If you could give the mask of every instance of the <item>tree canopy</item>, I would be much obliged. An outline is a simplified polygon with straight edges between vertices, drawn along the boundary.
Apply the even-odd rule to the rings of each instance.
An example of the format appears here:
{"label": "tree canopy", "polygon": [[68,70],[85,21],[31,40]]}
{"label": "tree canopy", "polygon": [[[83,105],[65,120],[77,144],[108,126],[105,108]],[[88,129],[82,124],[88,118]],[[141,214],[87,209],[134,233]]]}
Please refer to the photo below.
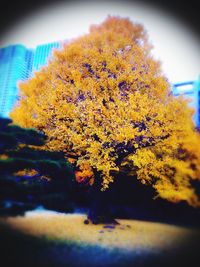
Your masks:
{"label": "tree canopy", "polygon": [[169,83],[163,74],[159,62],[153,58],[151,51],[152,47],[148,40],[147,32],[141,24],[132,23],[129,19],[109,16],[102,24],[91,26],[89,34],[82,36],[63,45],[63,49],[54,51],[54,56],[49,60],[48,65],[42,68],[30,79],[18,85],[21,92],[19,101],[11,114],[11,118],[18,124],[24,127],[33,127],[45,133],[48,137],[45,149],[63,151],[68,159],[76,168],[76,177],[81,181],[88,179],[92,186],[97,172],[102,176],[102,190],[105,190],[114,179],[116,173],[124,172],[135,177],[145,184],[150,184],[155,188],[157,195],[165,199],[175,202],[183,200],[194,206],[199,205],[198,197],[192,185],[193,181],[200,179],[200,151],[199,147],[200,139],[196,132],[192,117],[194,111],[188,107],[188,102],[182,97],[176,97],[172,95]]}

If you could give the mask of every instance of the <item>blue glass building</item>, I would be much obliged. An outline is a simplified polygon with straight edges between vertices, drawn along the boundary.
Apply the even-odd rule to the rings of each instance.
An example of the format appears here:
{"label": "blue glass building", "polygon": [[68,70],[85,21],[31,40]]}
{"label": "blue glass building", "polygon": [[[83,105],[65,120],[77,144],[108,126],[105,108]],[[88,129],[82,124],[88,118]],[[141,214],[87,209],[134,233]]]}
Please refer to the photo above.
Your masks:
{"label": "blue glass building", "polygon": [[61,42],[54,42],[50,43],[37,46],[34,53],[33,68],[33,72],[39,70],[41,66],[42,66],[46,65],[49,59],[52,55],[54,49],[62,47],[61,46]]}
{"label": "blue glass building", "polygon": [[18,45],[13,45],[6,47],[0,49],[0,117],[8,117],[9,113],[13,107],[17,99],[18,95],[18,84],[19,82],[27,79],[33,75],[34,71],[38,71],[40,67],[45,65],[48,61],[52,54],[53,48],[61,48],[61,42],[54,42],[46,44],[37,46],[36,49],[28,49],[24,46],[20,44]]}
{"label": "blue glass building", "polygon": [[7,117],[15,102],[18,96],[18,92],[17,83],[21,80],[23,81],[29,77],[32,70],[33,54],[33,50],[27,50],[25,46],[20,44],[18,45],[13,45],[0,49],[0,117]]}
{"label": "blue glass building", "polygon": [[180,82],[180,83],[173,84],[173,94],[178,96],[178,95],[182,94],[190,99],[191,102],[188,105],[195,109],[196,112],[195,113],[193,117],[194,122],[197,127],[200,127],[200,77],[199,75],[199,79],[195,81]]}

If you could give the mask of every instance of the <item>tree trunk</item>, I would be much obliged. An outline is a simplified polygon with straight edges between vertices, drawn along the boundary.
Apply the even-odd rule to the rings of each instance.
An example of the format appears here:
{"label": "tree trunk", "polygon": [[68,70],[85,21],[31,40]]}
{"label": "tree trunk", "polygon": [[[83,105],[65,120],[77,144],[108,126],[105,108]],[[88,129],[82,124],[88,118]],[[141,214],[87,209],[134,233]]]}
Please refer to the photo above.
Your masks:
{"label": "tree trunk", "polygon": [[100,173],[96,172],[95,175],[95,180],[93,185],[90,190],[89,195],[90,206],[88,216],[88,220],[92,222],[94,224],[101,224],[99,223],[108,224],[118,224],[118,223],[114,218],[112,214],[112,211],[110,203],[111,201],[111,194],[108,189],[105,191],[101,191],[102,184],[102,178],[100,175]]}

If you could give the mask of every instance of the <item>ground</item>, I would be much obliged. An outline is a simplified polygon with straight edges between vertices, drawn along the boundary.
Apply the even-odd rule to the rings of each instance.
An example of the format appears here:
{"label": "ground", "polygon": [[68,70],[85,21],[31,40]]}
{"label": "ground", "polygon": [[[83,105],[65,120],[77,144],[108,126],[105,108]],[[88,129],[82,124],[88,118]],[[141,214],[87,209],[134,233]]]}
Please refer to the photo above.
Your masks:
{"label": "ground", "polygon": [[134,220],[128,220],[118,219],[119,225],[101,225],[83,224],[86,218],[86,214],[68,214],[53,212],[40,212],[32,211],[27,212],[25,216],[21,216],[0,218],[1,254],[1,259],[4,260],[4,267],[11,266],[24,266],[44,267],[85,266],[89,267],[104,266],[170,266],[194,266],[199,261],[198,246],[199,246],[200,234],[198,230],[172,225]]}

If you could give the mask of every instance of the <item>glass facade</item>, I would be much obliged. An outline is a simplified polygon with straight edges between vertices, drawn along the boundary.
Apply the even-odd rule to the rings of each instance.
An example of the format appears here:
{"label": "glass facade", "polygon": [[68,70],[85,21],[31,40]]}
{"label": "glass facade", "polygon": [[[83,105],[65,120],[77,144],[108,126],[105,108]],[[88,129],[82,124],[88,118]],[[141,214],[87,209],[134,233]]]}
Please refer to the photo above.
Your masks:
{"label": "glass facade", "polygon": [[32,50],[27,50],[25,46],[21,45],[12,45],[14,46],[9,46],[5,48],[0,49],[0,117],[7,117],[14,104],[16,100],[18,95],[18,91],[17,84],[20,80],[22,81],[28,78],[32,70],[33,52]]}
{"label": "glass facade", "polygon": [[62,47],[60,42],[54,42],[52,43],[46,44],[37,46],[35,51],[34,53],[33,68],[33,72],[39,70],[40,68],[41,67],[47,64],[49,59],[52,55],[53,49]]}
{"label": "glass facade", "polygon": [[61,42],[54,42],[52,43],[37,46],[36,49],[28,49],[24,46],[20,44],[18,45],[12,45],[4,48],[0,48],[0,117],[8,117],[10,112],[14,105],[17,99],[18,95],[18,82],[26,80],[32,76],[35,71],[39,70],[40,66],[45,66],[52,54],[53,48],[61,48]]}
{"label": "glass facade", "polygon": [[196,112],[195,113],[193,117],[194,122],[197,127],[200,127],[200,77],[199,75],[199,79],[195,81],[190,81],[174,84],[172,88],[173,90],[173,94],[178,96],[179,95],[183,94],[185,96],[190,99],[190,101],[189,106],[190,106],[195,109]]}

